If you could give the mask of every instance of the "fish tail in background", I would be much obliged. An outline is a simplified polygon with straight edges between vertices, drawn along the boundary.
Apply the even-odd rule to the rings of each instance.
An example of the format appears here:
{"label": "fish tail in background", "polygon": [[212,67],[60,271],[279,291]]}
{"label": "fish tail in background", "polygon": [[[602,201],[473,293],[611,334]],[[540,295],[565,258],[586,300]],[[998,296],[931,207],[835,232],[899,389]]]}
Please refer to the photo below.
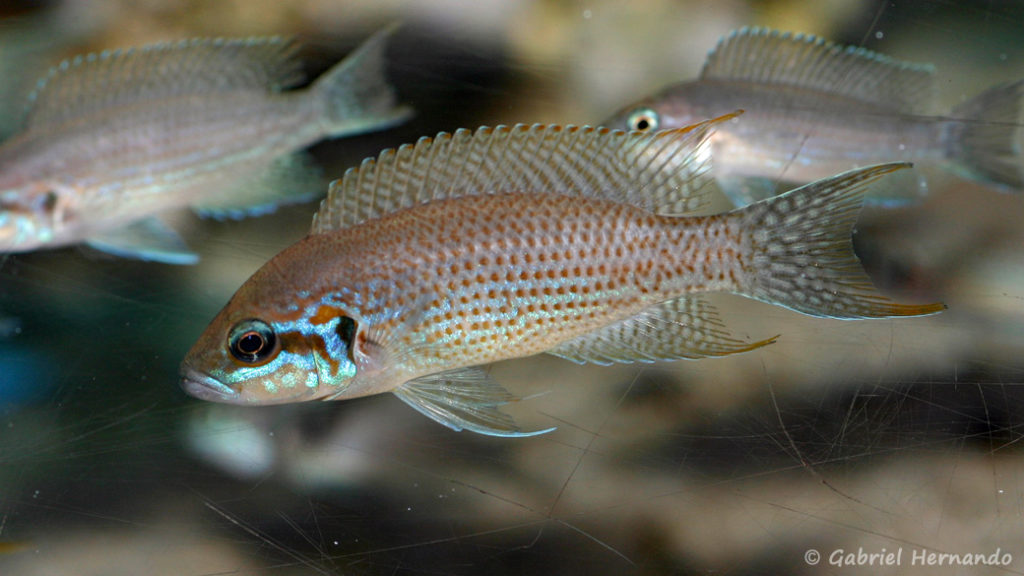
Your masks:
{"label": "fish tail in background", "polygon": [[1024,79],[1015,82],[998,85],[957,106],[951,113],[953,119],[948,122],[946,142],[947,155],[954,163],[953,169],[965,176],[1020,191],[1024,188],[1024,132],[1021,128],[1022,112],[1024,108]]}
{"label": "fish tail in background", "polygon": [[933,314],[945,310],[945,304],[905,305],[894,302],[876,290],[853,251],[852,232],[869,184],[885,174],[912,166],[908,163],[890,163],[855,170],[817,181],[774,198],[764,200],[733,212],[731,216],[742,219],[744,228],[750,231],[750,258],[745,267],[747,274],[739,292],[750,297],[813,316],[843,319],[879,318]]}
{"label": "fish tail in background", "polygon": [[312,87],[311,92],[321,110],[326,133],[331,135],[352,134],[382,129],[404,121],[413,113],[408,106],[396,106],[396,96],[385,75],[385,53],[387,42],[398,26],[391,25],[375,34],[341,62],[318,78]]}

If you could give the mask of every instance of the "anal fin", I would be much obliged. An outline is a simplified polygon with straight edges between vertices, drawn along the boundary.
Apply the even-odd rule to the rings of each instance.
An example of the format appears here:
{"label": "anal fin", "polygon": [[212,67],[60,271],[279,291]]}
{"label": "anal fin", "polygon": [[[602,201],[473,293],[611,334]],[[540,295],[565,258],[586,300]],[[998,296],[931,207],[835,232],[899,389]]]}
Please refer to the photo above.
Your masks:
{"label": "anal fin", "polygon": [[428,417],[456,431],[467,430],[487,435],[503,437],[527,437],[551,432],[554,428],[530,432],[522,432],[509,415],[499,411],[499,407],[518,399],[490,378],[485,372],[478,368],[465,368],[424,376],[407,382],[394,390],[394,394],[407,404]]}
{"label": "anal fin", "polygon": [[189,265],[197,263],[199,259],[198,255],[190,251],[178,234],[157,218],[147,218],[87,239],[86,243],[95,249],[118,256],[178,265]]}
{"label": "anal fin", "polygon": [[755,342],[747,342],[733,338],[725,328],[715,308],[702,297],[693,295],[658,304],[632,317],[585,334],[551,349],[547,353],[578,363],[592,363],[606,366],[614,363],[651,362],[665,360],[692,359],[730,355],[755,349],[774,342],[778,336]]}

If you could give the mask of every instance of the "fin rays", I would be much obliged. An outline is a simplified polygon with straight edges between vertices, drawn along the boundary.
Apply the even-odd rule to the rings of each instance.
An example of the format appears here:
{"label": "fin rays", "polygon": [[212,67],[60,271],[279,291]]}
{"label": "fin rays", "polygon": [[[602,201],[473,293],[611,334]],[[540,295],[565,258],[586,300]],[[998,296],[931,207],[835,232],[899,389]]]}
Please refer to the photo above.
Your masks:
{"label": "fin rays", "polygon": [[478,368],[464,368],[425,376],[409,381],[394,390],[394,394],[404,402],[428,417],[456,431],[468,430],[482,434],[503,437],[527,437],[551,432],[554,428],[530,432],[521,431],[510,416],[500,411],[499,407],[518,399],[496,383],[484,372]]}
{"label": "fin rays", "polygon": [[548,352],[553,355],[578,363],[609,364],[717,357],[748,351],[775,342],[775,337],[753,343],[735,339],[726,329],[715,308],[700,296],[691,295],[657,305],[625,320],[609,325],[561,344]]}
{"label": "fin rays", "polygon": [[442,133],[433,138],[421,138],[416,144],[383,151],[378,157],[364,160],[360,167],[348,170],[343,178],[332,183],[328,197],[322,204],[311,229],[314,234],[353,225],[409,206],[449,197],[510,192],[579,195],[632,203],[660,213],[683,214],[699,209],[708,200],[706,138],[716,123],[733,119],[735,113],[693,126],[654,134],[629,133],[601,128],[549,125],[484,127],[474,131],[461,129],[452,134]]}
{"label": "fin rays", "polygon": [[239,39],[194,39],[173,43],[156,44],[140,48],[89,54],[66,61],[55,67],[43,78],[29,98],[30,109],[26,119],[26,127],[34,128],[57,125],[84,115],[118,108],[140,100],[188,94],[205,94],[248,89],[279,90],[293,86],[303,79],[300,63],[295,56],[297,48],[293,42],[277,37]]}
{"label": "fin rays", "polygon": [[731,213],[744,220],[742,226],[751,231],[752,259],[749,284],[739,292],[754,298],[814,316],[844,319],[893,317],[932,314],[945,309],[944,304],[907,305],[895,303],[875,289],[853,251],[851,234],[868,186],[883,175],[909,167],[910,163],[890,163],[847,172],[812,183],[774,198],[764,200]]}
{"label": "fin rays", "polygon": [[762,28],[742,28],[725,37],[709,55],[701,74],[702,79],[740,80],[770,84],[786,84],[814,89],[833,94],[840,94],[908,113],[922,113],[928,110],[934,94],[934,68],[930,65],[905,62],[855,46],[842,46],[812,35],[785,33]]}

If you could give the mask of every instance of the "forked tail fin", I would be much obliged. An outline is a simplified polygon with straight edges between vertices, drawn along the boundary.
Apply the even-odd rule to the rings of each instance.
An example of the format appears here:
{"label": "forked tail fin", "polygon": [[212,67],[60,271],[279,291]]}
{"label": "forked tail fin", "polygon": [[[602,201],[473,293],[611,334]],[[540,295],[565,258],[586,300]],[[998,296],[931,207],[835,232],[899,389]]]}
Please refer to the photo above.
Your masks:
{"label": "forked tail fin", "polygon": [[404,121],[413,113],[407,106],[396,105],[396,96],[385,75],[385,60],[384,55],[388,40],[398,26],[392,25],[376,33],[342,61],[326,72],[316,80],[311,91],[322,107],[323,120],[326,124],[328,134],[339,136],[382,129]]}
{"label": "forked tail fin", "polygon": [[910,163],[890,163],[851,171],[814,182],[779,196],[761,201],[733,212],[734,217],[743,218],[745,230],[751,230],[752,258],[746,265],[746,280],[739,291],[747,296],[813,316],[843,319],[879,318],[933,314],[946,308],[942,303],[910,305],[896,303],[876,290],[854,253],[851,234],[862,205],[868,185],[883,175],[910,166]]}
{"label": "forked tail fin", "polygon": [[1024,79],[1014,82],[996,86],[957,106],[952,113],[953,119],[947,125],[947,155],[953,163],[953,170],[966,176],[1018,192],[1024,191],[1024,131],[1021,124],[1024,107]]}

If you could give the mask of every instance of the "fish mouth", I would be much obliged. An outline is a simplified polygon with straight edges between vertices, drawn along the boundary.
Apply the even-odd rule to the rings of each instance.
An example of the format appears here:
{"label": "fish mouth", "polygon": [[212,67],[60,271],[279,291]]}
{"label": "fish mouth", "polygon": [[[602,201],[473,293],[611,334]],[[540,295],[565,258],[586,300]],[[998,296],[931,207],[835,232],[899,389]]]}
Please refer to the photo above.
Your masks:
{"label": "fish mouth", "polygon": [[198,399],[217,402],[238,403],[240,399],[238,392],[208,375],[188,366],[182,366],[180,386],[186,393]]}

